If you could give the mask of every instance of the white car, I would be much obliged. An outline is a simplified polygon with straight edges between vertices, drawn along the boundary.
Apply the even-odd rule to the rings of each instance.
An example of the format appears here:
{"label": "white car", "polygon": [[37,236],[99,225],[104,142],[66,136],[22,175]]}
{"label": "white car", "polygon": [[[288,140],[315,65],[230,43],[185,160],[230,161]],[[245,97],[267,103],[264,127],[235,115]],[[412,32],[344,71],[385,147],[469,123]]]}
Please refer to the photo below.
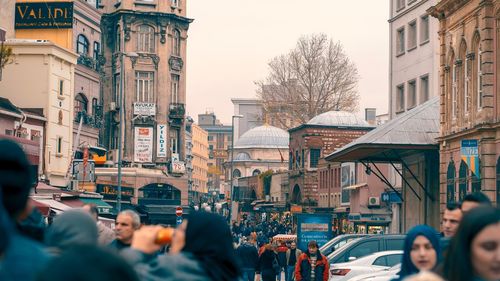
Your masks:
{"label": "white car", "polygon": [[365,274],[359,275],[350,279],[349,281],[389,281],[394,279],[398,277],[398,274],[401,268],[401,263],[390,268],[379,271],[372,273]]}
{"label": "white car", "polygon": [[382,251],[384,252],[379,252],[354,260],[350,262],[343,263],[331,264],[330,269],[330,281],[340,281],[349,280],[354,277],[359,275],[381,271],[392,267],[400,263],[403,255],[403,251]]}

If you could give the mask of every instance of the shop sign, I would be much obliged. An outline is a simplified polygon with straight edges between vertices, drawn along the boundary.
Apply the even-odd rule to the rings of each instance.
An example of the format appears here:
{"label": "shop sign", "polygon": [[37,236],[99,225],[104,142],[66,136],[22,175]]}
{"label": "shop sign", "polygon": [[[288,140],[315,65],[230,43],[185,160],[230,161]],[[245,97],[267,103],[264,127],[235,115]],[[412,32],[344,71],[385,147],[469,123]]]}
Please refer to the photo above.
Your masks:
{"label": "shop sign", "polygon": [[227,150],[219,149],[214,149],[213,152],[213,157],[217,159],[226,159],[228,158],[228,154]]}
{"label": "shop sign", "polygon": [[[113,185],[103,184],[97,184],[96,187],[96,192],[102,195],[104,199],[109,199],[113,200],[116,199],[118,192],[117,193],[118,189],[117,186]],[[121,189],[122,199],[129,200],[134,194],[134,189],[129,187],[123,187],[122,185]]]}
{"label": "shop sign", "polygon": [[135,151],[134,156],[134,161],[140,163],[152,163],[153,145],[153,127],[135,127],[135,136],[134,147]]}
{"label": "shop sign", "polygon": [[327,214],[297,214],[297,247],[303,251],[307,250],[307,243],[312,240],[317,241],[319,247],[320,247],[329,241],[332,237],[332,219],[331,215]]}
{"label": "shop sign", "polygon": [[167,157],[167,125],[165,124],[161,124],[157,125],[157,157]]}
{"label": "shop sign", "polygon": [[290,208],[290,212],[293,213],[302,213],[302,206],[298,205],[292,205]]}
{"label": "shop sign", "polygon": [[185,163],[182,161],[172,161],[171,168],[171,172],[174,174],[184,174],[185,172]]}
{"label": "shop sign", "polygon": [[26,2],[22,3],[16,3],[15,12],[15,29],[67,29],[72,28],[73,22],[73,2]]}
{"label": "shop sign", "polygon": [[134,115],[147,116],[155,116],[156,114],[156,104],[154,103],[149,103],[137,102],[133,104],[133,113]]}

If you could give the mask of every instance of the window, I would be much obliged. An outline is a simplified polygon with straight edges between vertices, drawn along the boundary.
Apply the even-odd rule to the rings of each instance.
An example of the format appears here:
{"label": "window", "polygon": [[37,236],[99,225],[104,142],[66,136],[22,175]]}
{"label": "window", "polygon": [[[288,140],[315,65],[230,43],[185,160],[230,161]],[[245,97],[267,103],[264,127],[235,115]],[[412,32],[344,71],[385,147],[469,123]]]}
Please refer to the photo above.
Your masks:
{"label": "window", "polygon": [[138,52],[143,52],[154,53],[155,36],[153,27],[148,25],[140,25],[137,30],[138,34],[137,49]]}
{"label": "window", "polygon": [[241,173],[239,169],[235,169],[233,172],[233,176],[234,178],[238,178],[241,177]]}
{"label": "window", "polygon": [[136,73],[136,102],[154,102],[154,73],[152,72],[143,72],[139,71],[137,72]]}
{"label": "window", "polygon": [[116,30],[116,34],[115,49],[116,52],[120,52],[121,50],[121,35],[120,26],[117,26]]}
{"label": "window", "polygon": [[411,108],[415,106],[416,104],[416,81],[414,80],[408,82],[408,108]]}
{"label": "window", "polygon": [[80,93],[75,97],[74,110],[74,115],[76,119],[81,111],[85,113],[87,112],[88,104],[88,100],[85,96],[84,94]]}
{"label": "window", "polygon": [[481,47],[479,44],[477,51],[477,82],[476,80],[477,86],[477,101],[478,109],[481,109],[483,106],[483,85],[482,81],[483,76],[482,69],[482,52]]}
{"label": "window", "polygon": [[173,130],[171,131],[170,142],[170,150],[172,154],[179,153],[178,148],[178,132],[177,130]]}
{"label": "window", "polygon": [[394,255],[390,255],[386,256],[386,258],[387,266],[392,267],[402,262],[402,255],[400,254],[392,254]]}
{"label": "window", "polygon": [[174,104],[179,103],[179,75],[172,75],[171,78],[171,103]]}
{"label": "window", "polygon": [[62,148],[63,144],[63,138],[61,137],[57,137],[56,142],[56,153],[58,154],[62,154],[63,146]]}
{"label": "window", "polygon": [[416,19],[408,24],[408,49],[410,49],[410,50],[416,47],[417,43],[417,34]]}
{"label": "window", "polygon": [[77,53],[80,54],[84,55],[88,55],[89,43],[87,39],[84,35],[81,34],[77,36]]}
{"label": "window", "polygon": [[180,31],[176,29],[174,29],[173,33],[173,37],[172,46],[173,54],[177,56],[180,56],[180,39],[181,41],[180,35]]}
{"label": "window", "polygon": [[252,173],[252,176],[255,176],[261,174],[261,171],[259,169],[255,169]]}
{"label": "window", "polygon": [[447,185],[446,199],[446,203],[456,202],[455,201],[455,185],[456,187],[455,180],[455,174],[456,176],[455,166],[453,161],[451,161],[448,166],[447,173],[447,181],[446,185]]}
{"label": "window", "polygon": [[59,80],[59,96],[63,96],[64,94],[64,80]]}
{"label": "window", "polygon": [[346,258],[345,262],[349,260],[349,257],[353,257],[358,258],[374,253],[379,251],[379,242],[376,240],[372,240],[374,241],[369,241],[362,243],[359,244],[353,248],[345,258]]}
{"label": "window", "polygon": [[310,168],[315,168],[317,167],[320,156],[321,149],[310,149]]}
{"label": "window", "polygon": [[396,97],[396,112],[400,112],[405,110],[405,106],[404,89],[404,84],[402,84],[397,86]]}
{"label": "window", "polygon": [[403,26],[402,28],[398,29],[397,32],[397,53],[395,54],[399,55],[403,54],[405,51],[405,31]]}
{"label": "window", "polygon": [[180,1],[181,0],[171,0],[171,7],[179,7]]}
{"label": "window", "polygon": [[213,141],[214,139],[213,135],[209,135],[208,137],[208,141]]}
{"label": "window", "polygon": [[97,115],[97,112],[98,102],[97,98],[93,98],[92,101],[92,115],[95,115],[93,116]]}
{"label": "window", "polygon": [[405,6],[405,0],[396,0],[396,11],[398,11],[404,8]]}
{"label": "window", "polygon": [[470,69],[471,65],[470,61],[467,57],[465,60],[465,64],[463,68],[463,73],[464,77],[463,81],[464,93],[464,112],[466,116],[469,113],[470,105],[470,94],[469,90],[470,74]]}
{"label": "window", "polygon": [[404,239],[386,239],[386,245],[387,249],[385,250],[403,250],[404,243]]}
{"label": "window", "polygon": [[93,55],[94,60],[98,60],[100,55],[100,43],[98,42],[94,42]]}
{"label": "window", "polygon": [[427,15],[425,15],[420,18],[420,42],[421,44],[429,41],[429,16]]}
{"label": "window", "polygon": [[421,103],[427,101],[429,98],[429,76],[427,75],[420,77],[420,97]]}
{"label": "window", "polygon": [[119,101],[120,91],[120,75],[119,73],[114,75],[114,82],[113,80],[115,92],[114,93],[113,100],[114,102],[118,102]]}
{"label": "window", "polygon": [[458,72],[458,68],[456,64],[453,65],[452,74],[452,117],[454,120],[457,116],[457,104],[458,106],[457,99],[457,88]]}
{"label": "window", "polygon": [[372,264],[372,265],[381,266],[387,266],[387,261],[386,256],[380,256],[382,257],[378,257]]}

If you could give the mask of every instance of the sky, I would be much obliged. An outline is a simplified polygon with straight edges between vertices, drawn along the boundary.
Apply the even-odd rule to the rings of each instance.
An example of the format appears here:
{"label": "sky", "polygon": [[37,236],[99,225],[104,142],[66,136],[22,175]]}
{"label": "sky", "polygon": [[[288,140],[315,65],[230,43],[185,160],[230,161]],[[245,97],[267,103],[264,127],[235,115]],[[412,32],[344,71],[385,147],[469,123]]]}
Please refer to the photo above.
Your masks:
{"label": "sky", "polygon": [[363,116],[364,108],[369,107],[377,108],[377,114],[387,113],[388,103],[389,29],[389,1],[385,0],[218,0],[187,0],[187,17],[195,20],[189,27],[187,43],[187,56],[185,64],[187,72],[187,113],[197,121],[198,114],[213,111],[223,123],[230,124],[234,109],[231,98],[256,98],[256,88],[254,81],[264,80],[268,73],[267,63],[276,56],[287,53],[294,48],[298,39],[303,35],[318,33],[325,33],[331,40],[341,42],[347,55],[356,64],[360,77],[358,88],[360,96],[359,115]]}

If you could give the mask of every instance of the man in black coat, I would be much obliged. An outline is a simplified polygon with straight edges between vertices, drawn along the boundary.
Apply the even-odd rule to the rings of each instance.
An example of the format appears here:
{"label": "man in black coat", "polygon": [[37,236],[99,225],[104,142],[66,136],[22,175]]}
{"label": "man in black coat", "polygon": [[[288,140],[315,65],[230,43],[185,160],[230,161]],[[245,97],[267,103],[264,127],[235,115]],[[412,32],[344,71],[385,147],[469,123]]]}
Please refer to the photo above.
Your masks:
{"label": "man in black coat", "polygon": [[243,281],[254,281],[255,275],[255,270],[256,272],[259,257],[258,255],[257,248],[253,245],[248,242],[252,238],[249,236],[244,239],[246,240],[236,249],[237,256],[240,258],[240,263],[242,268],[243,276]]}

